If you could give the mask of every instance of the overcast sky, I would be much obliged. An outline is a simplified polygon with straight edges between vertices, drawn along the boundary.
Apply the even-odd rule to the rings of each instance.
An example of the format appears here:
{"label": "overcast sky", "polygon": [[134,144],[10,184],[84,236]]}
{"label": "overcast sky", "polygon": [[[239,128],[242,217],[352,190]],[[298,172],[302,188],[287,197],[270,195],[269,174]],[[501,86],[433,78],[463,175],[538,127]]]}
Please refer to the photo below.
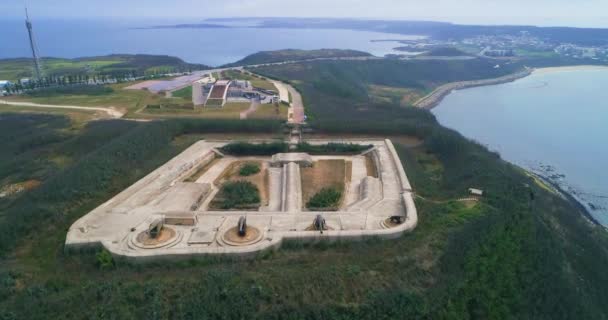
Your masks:
{"label": "overcast sky", "polygon": [[[608,27],[608,0],[372,0],[181,0],[27,0],[31,13],[35,18],[96,17],[142,17],[185,18],[189,20],[216,17],[259,16],[298,17],[342,17],[429,20],[476,24],[519,24],[572,26],[587,27]],[[23,0],[0,0],[0,18],[19,18],[23,16]]]}

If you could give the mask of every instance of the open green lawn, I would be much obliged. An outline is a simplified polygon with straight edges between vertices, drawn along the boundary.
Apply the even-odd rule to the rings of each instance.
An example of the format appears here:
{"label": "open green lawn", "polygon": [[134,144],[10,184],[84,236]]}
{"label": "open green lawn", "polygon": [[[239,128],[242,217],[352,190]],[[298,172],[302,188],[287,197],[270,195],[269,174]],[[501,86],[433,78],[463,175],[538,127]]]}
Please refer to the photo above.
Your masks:
{"label": "open green lawn", "polygon": [[283,105],[279,105],[277,114],[277,107],[272,104],[261,104],[258,108],[253,114],[249,115],[249,119],[274,119],[287,120],[288,109],[289,108]]}
{"label": "open green lawn", "polygon": [[278,92],[277,88],[270,82],[266,80],[254,75],[250,73],[246,73],[235,70],[227,70],[222,73],[223,78],[239,80],[245,80],[250,81],[253,87],[262,88],[262,89],[271,90]]}
{"label": "open green lawn", "polygon": [[45,114],[55,115],[62,116],[67,116],[72,121],[72,125],[77,128],[81,128],[88,122],[94,119],[99,117],[97,111],[77,110],[73,109],[69,110],[58,108],[43,108],[29,107],[19,106],[0,104],[0,114],[14,113]]}
{"label": "open green lawn", "polygon": [[[190,64],[185,62],[178,58],[166,56],[146,55],[109,55],[107,56],[78,58],[74,59],[48,58],[42,58],[42,65],[44,76],[72,76],[76,75],[83,76],[91,76],[103,74],[107,75],[116,74],[133,74],[141,76],[162,73],[183,72],[206,69],[209,67],[198,64]],[[16,81],[22,78],[31,78],[33,75],[33,64],[31,59],[21,58],[14,59],[0,59],[0,79]]]}
{"label": "open green lawn", "polygon": [[228,103],[221,107],[207,107],[192,109],[172,109],[168,108],[158,109],[146,109],[137,115],[145,118],[162,116],[165,117],[193,117],[198,118],[221,119],[240,119],[240,113],[248,109],[251,103]]}
{"label": "open green lawn", "polygon": [[185,100],[191,100],[192,98],[192,86],[188,86],[186,87],[172,92],[172,96],[174,97],[181,98]]}
{"label": "open green lawn", "polygon": [[184,104],[191,103],[191,99],[177,98],[164,98],[164,96],[154,94],[144,90],[129,90],[123,89],[133,83],[124,83],[122,84],[108,85],[112,90],[106,93],[89,95],[90,94],[77,94],[79,93],[55,95],[57,94],[28,96],[28,95],[8,97],[6,100],[12,101],[25,101],[43,104],[60,105],[66,105],[100,107],[113,107],[127,111],[126,117],[137,117],[137,112],[149,105],[159,104],[163,103],[168,104]]}

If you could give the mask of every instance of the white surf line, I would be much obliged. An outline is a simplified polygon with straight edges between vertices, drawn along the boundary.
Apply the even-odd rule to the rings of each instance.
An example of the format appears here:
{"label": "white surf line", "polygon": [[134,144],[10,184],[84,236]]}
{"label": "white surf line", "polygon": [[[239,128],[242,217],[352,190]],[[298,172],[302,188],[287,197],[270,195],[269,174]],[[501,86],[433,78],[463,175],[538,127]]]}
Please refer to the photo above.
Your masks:
{"label": "white surf line", "polygon": [[46,108],[71,109],[89,111],[100,111],[105,113],[109,116],[113,118],[121,118],[124,114],[121,112],[112,108],[96,107],[71,106],[67,105],[55,105],[41,104],[29,102],[22,102],[12,101],[0,100],[0,104],[29,107]]}

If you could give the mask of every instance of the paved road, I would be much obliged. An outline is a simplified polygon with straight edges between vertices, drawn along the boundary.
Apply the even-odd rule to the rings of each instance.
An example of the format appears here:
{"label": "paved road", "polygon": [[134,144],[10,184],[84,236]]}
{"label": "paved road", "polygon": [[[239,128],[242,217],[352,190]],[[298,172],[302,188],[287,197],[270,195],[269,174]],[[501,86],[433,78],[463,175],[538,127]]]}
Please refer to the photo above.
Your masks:
{"label": "paved road", "polygon": [[303,124],[305,121],[305,117],[304,106],[301,94],[293,87],[290,85],[286,85],[288,89],[291,94],[292,100],[290,104],[293,112],[293,116],[289,120],[290,123],[299,124]]}
{"label": "paved road", "polygon": [[12,101],[0,100],[0,104],[19,106],[32,107],[40,108],[69,109],[73,109],[89,111],[98,111],[106,113],[110,118],[120,118],[125,114],[112,107],[90,107],[80,106],[58,105],[52,105],[42,104],[27,102],[22,102]]}

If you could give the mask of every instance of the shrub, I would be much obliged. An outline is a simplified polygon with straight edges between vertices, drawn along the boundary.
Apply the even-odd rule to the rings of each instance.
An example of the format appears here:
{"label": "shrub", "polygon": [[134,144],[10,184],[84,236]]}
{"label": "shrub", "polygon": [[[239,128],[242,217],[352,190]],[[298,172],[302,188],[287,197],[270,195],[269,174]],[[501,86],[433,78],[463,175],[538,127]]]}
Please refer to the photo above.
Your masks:
{"label": "shrub", "polygon": [[96,254],[96,263],[100,270],[105,270],[110,269],[114,267],[114,263],[113,258],[110,252],[104,249],[103,249]]}
{"label": "shrub", "polygon": [[303,152],[311,154],[331,154],[336,155],[349,154],[357,154],[369,149],[373,147],[372,145],[362,145],[350,143],[330,143],[322,145],[312,145],[306,142],[298,144],[297,148],[298,152]]}
{"label": "shrub", "polygon": [[260,172],[261,170],[259,164],[255,163],[246,163],[240,168],[239,175],[242,176],[249,176],[254,175]]}
{"label": "shrub", "polygon": [[316,194],[308,201],[307,206],[309,209],[322,210],[335,210],[342,196],[342,192],[334,188],[324,188]]}
{"label": "shrub", "polygon": [[273,155],[277,153],[288,152],[288,145],[283,142],[264,143],[258,144],[254,144],[242,142],[236,142],[227,145],[221,148],[221,151],[226,154],[238,156],[242,156],[247,155],[256,156]]}
{"label": "shrub", "polygon": [[220,193],[221,202],[220,207],[223,209],[233,209],[244,208],[259,204],[261,200],[260,197],[258,188],[250,182],[245,181],[226,182],[222,187]]}

